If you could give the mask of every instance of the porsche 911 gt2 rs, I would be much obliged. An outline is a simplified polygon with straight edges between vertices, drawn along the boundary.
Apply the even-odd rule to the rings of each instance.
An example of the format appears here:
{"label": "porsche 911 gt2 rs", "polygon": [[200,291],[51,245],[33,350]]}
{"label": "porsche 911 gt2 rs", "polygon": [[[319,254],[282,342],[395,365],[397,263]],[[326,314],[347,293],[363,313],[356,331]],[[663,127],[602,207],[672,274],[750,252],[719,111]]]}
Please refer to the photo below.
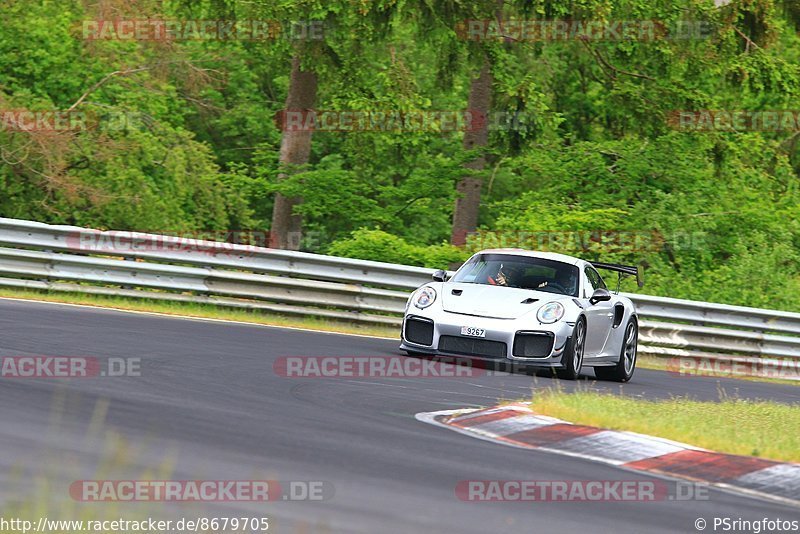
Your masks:
{"label": "porsche 911 gt2 rs", "polygon": [[592,367],[598,378],[625,382],[631,379],[637,363],[638,323],[633,301],[608,289],[597,269],[609,269],[622,275],[635,275],[641,287],[641,273],[637,267],[585,261],[568,255],[512,249],[494,249],[475,253],[449,280],[446,271],[435,271],[432,282],[425,284],[412,293],[405,307],[400,348],[412,355],[455,355],[484,360],[512,362],[517,366],[554,369],[560,378],[576,379],[584,367]]}

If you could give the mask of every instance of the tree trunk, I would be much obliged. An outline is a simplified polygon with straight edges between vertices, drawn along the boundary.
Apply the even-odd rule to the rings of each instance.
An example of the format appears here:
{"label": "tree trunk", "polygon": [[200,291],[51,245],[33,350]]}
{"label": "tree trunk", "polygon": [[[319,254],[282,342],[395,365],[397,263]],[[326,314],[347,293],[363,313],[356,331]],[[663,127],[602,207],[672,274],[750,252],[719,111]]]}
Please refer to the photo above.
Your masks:
{"label": "tree trunk", "polygon": [[[270,247],[293,250],[299,249],[302,226],[302,216],[293,212],[294,207],[303,202],[301,197],[287,197],[277,192],[274,203],[270,236]],[[317,89],[317,76],[315,72],[301,70],[300,58],[297,54],[293,59],[285,110],[311,112],[315,104]],[[281,165],[303,165],[308,163],[311,148],[312,130],[293,131],[289,128],[284,128],[279,156]],[[280,174],[278,180],[285,178],[286,174]]]}
{"label": "tree trunk", "polygon": [[[463,146],[465,150],[472,150],[486,146],[488,142],[488,116],[490,108],[493,78],[491,72],[489,59],[485,55],[483,65],[479,75],[476,79],[472,80],[468,103],[468,109],[473,115],[473,127],[468,129],[464,134]],[[476,230],[479,212],[482,178],[471,176],[465,176],[457,183],[457,195],[455,205],[451,238],[451,243],[457,246],[466,244],[467,235]],[[474,160],[466,164],[465,168],[472,170],[483,170],[486,164],[485,157],[482,153]]]}

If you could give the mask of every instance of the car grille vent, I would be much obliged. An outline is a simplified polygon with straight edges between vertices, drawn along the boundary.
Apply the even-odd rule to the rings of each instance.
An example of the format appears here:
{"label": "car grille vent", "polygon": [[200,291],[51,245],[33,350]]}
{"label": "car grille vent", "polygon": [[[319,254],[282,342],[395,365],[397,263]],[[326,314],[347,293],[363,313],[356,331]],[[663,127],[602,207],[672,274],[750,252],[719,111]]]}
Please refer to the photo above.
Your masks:
{"label": "car grille vent", "polygon": [[405,339],[414,343],[430,346],[433,342],[434,330],[434,326],[432,321],[413,317],[406,318],[405,331]]}
{"label": "car grille vent", "polygon": [[515,357],[542,358],[549,356],[553,346],[554,340],[554,336],[550,333],[543,332],[539,333],[518,333],[515,337],[512,353]]}
{"label": "car grille vent", "polygon": [[445,335],[440,337],[439,342],[439,350],[444,352],[498,359],[506,358],[507,347],[505,343],[494,341],[455,336],[449,336]]}

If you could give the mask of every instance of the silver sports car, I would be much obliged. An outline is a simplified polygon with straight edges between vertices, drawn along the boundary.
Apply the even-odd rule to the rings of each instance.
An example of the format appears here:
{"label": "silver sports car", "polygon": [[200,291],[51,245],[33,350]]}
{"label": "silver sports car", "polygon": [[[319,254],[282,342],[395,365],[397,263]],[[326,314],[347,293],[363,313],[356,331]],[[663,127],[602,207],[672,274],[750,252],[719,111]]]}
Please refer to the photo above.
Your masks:
{"label": "silver sports car", "polygon": [[493,249],[475,253],[449,280],[446,271],[434,272],[433,281],[418,288],[410,297],[405,309],[400,348],[412,355],[456,355],[485,360],[509,362],[525,367],[552,368],[560,378],[576,379],[584,367],[593,367],[597,378],[626,382],[634,373],[637,355],[638,325],[636,313],[631,300],[608,289],[597,269],[615,270],[620,278],[624,275],[635,275],[642,286],[640,271],[635,267],[586,261],[566,255],[511,249]]}

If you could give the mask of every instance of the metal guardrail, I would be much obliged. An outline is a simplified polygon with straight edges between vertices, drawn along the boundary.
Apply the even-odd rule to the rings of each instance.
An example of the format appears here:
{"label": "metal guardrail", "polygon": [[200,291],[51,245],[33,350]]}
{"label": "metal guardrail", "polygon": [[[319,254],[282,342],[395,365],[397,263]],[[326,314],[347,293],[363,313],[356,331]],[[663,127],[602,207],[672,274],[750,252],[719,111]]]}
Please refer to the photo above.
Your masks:
{"label": "metal guardrail", "polygon": [[[431,279],[432,269],[233,244],[142,233],[110,232],[12,219],[0,218],[0,286],[75,292],[185,302],[192,302],[376,324],[398,325],[409,291]],[[641,323],[640,336],[641,352],[661,356],[728,358],[743,362],[781,358],[800,359],[800,314],[786,312],[626,293],[636,304]]]}

